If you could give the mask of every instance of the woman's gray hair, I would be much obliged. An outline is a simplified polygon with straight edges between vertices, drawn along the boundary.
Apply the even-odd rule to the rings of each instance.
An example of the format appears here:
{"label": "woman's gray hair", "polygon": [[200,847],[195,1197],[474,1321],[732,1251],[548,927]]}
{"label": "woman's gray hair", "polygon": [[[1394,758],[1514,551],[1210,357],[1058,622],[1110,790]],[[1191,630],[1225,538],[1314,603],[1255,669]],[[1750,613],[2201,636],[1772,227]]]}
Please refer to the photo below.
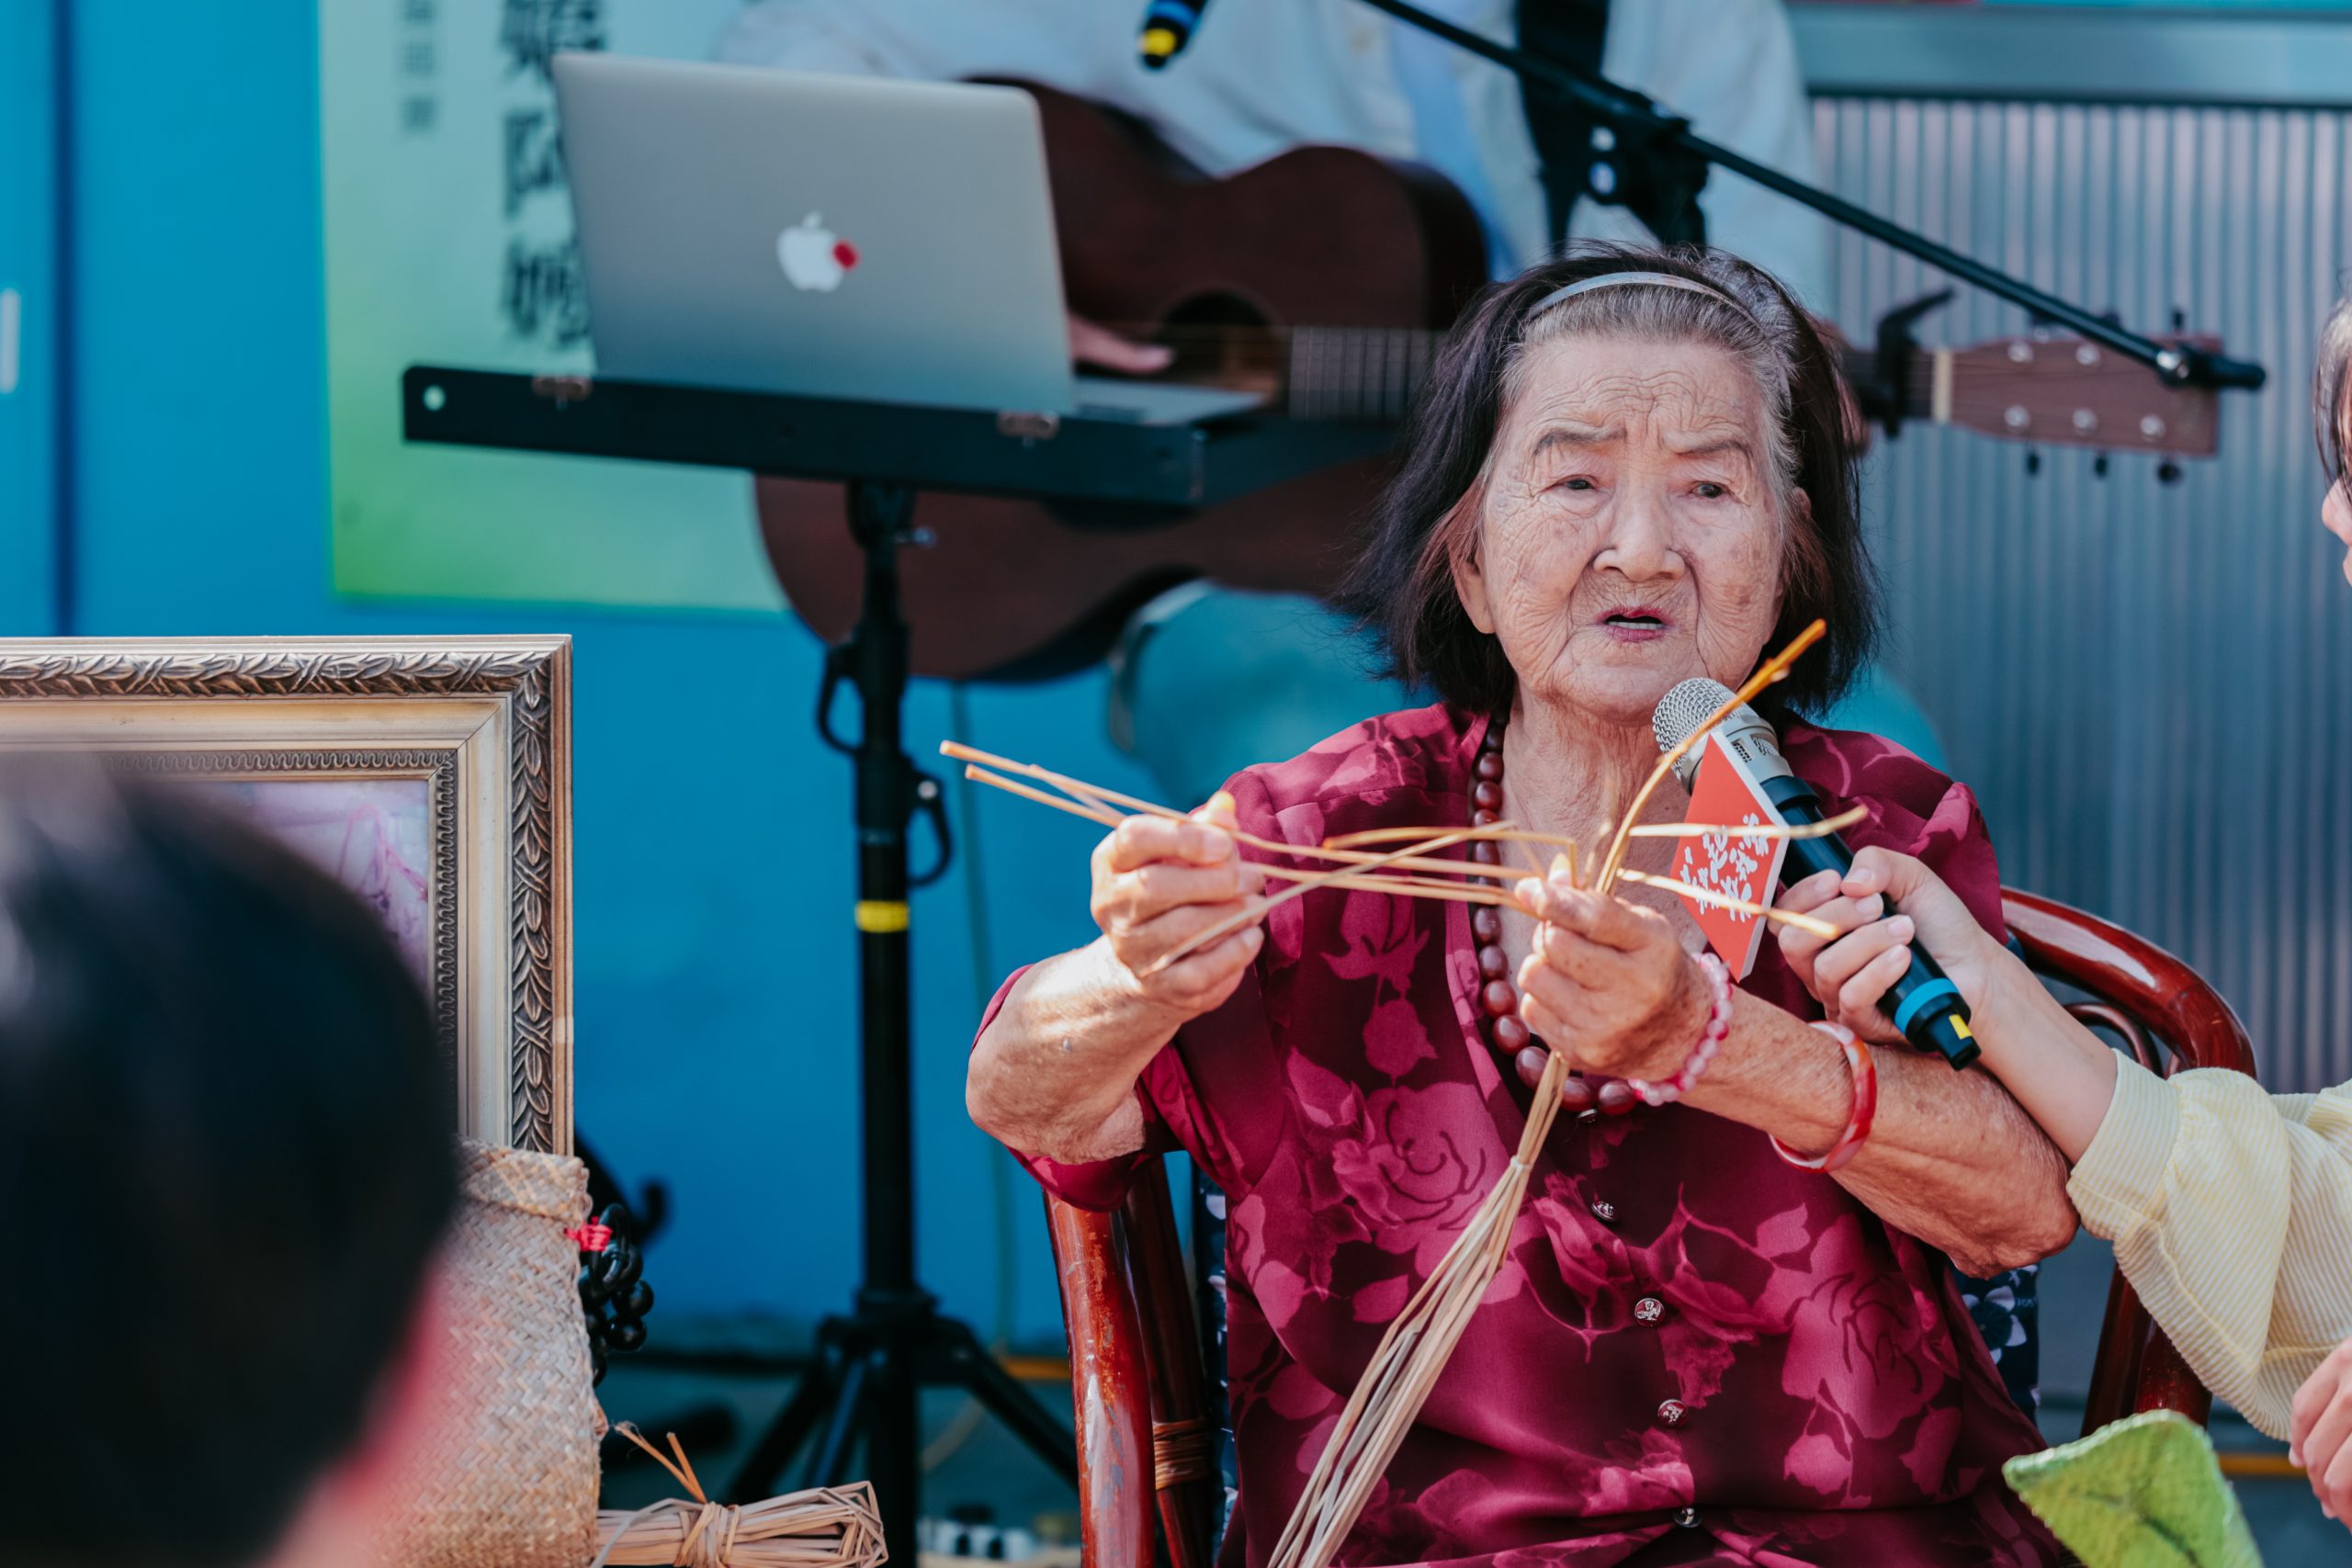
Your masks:
{"label": "woman's gray hair", "polygon": [[1591,280],[1613,286],[1586,288],[1555,303],[1537,302],[1510,349],[1503,372],[1503,405],[1511,406],[1524,389],[1527,365],[1536,350],[1566,338],[1614,338],[1705,344],[1722,350],[1743,367],[1759,397],[1765,448],[1759,456],[1771,479],[1774,508],[1785,536],[1797,487],[1797,459],[1787,428],[1792,395],[1787,305],[1777,290],[1744,288],[1757,274],[1714,253],[1686,253],[1684,258],[1712,288],[1665,286],[1608,277]]}
{"label": "woman's gray hair", "polygon": [[2315,435],[2331,485],[2346,477],[2346,440],[2347,375],[2352,373],[2352,295],[2338,300],[2323,328],[2318,346],[2312,389],[2312,414]]}

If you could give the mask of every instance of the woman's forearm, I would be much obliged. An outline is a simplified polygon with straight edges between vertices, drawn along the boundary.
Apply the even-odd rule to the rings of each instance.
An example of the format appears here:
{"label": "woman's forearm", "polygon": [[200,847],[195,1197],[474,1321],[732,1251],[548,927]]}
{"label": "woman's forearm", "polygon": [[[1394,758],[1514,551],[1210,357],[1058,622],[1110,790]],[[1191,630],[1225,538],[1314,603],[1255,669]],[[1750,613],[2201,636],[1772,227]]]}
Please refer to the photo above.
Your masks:
{"label": "woman's forearm", "polygon": [[2099,1131],[2115,1094],[2116,1055],[2071,1015],[2014,955],[2003,950],[1986,964],[1989,977],[1982,1002],[1973,1005],[1983,1062],[2048,1134],[2070,1166],[2081,1160]]}
{"label": "woman's forearm", "polygon": [[[1883,1046],[1874,1051],[1879,1101],[1871,1134],[1852,1161],[1833,1177],[1892,1225],[1947,1253],[1965,1272],[1984,1275],[2046,1257],[2071,1240],[2077,1220],[2065,1189],[2066,1167],[2056,1148],[1998,1082],[1981,1071],[1954,1072],[1940,1060]],[[1687,1097],[1692,1106],[1759,1128],[1797,1150],[1826,1150],[1844,1128],[1851,1105],[1850,1074],[1837,1042],[1771,1005],[1741,993],[1736,996],[1733,1033],[1718,1061]]]}
{"label": "woman's forearm", "polygon": [[1173,1036],[1183,1019],[1140,994],[1130,975],[1101,941],[1039,963],[1023,975],[976,1043],[967,1070],[967,1109],[978,1125],[1013,1149],[1070,1164],[1103,1158],[1141,1147],[1145,1129],[1134,1087],[1148,1063]]}

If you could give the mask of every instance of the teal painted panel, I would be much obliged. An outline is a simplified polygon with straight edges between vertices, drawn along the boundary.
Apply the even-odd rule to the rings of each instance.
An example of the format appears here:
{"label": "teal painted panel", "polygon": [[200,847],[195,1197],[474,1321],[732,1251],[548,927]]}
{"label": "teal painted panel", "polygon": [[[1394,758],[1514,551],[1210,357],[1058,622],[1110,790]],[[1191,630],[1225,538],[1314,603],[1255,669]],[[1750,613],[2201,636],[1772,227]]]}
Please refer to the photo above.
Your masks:
{"label": "teal painted panel", "polygon": [[56,481],[58,295],[53,274],[58,216],[55,167],[54,24],[62,8],[44,0],[6,0],[0,4],[0,634],[42,634],[52,630],[52,552],[58,500]]}

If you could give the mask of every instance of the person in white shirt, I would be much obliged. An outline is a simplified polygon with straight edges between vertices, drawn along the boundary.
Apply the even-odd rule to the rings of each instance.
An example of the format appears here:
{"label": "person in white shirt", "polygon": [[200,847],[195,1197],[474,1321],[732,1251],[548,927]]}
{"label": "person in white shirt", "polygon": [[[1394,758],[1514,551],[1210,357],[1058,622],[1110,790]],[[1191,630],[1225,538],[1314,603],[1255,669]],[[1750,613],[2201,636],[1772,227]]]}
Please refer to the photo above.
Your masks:
{"label": "person in white shirt", "polygon": [[[1557,244],[1518,81],[1510,73],[1351,0],[1216,0],[1187,50],[1162,70],[1145,69],[1136,50],[1143,4],[1125,0],[752,0],[722,36],[717,53],[732,63],[943,80],[991,76],[1033,80],[1136,116],[1184,157],[1212,175],[1228,174],[1304,143],[1340,143],[1429,164],[1459,186],[1483,218],[1494,276],[1510,276],[1544,257]],[[1623,0],[1608,7],[1600,61],[1604,75],[1690,118],[1698,133],[1806,181],[1814,177],[1812,121],[1788,21],[1779,0]],[[1710,243],[1764,267],[1818,311],[1828,288],[1829,235],[1826,220],[1741,177],[1712,172],[1701,198]],[[1429,8],[1499,41],[1515,41],[1521,19],[1512,0],[1430,0]],[[1655,237],[1629,210],[1587,199],[1575,204],[1567,237],[1651,242]],[[1572,5],[1574,0],[1524,0],[1527,6]]]}

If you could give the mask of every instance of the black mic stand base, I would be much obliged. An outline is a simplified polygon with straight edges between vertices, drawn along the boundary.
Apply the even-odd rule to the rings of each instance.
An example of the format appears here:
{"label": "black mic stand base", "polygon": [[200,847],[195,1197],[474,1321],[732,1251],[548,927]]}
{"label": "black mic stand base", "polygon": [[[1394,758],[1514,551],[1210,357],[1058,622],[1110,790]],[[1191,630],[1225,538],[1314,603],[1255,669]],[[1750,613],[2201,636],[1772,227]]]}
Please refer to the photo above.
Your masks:
{"label": "black mic stand base", "polygon": [[[960,1387],[1056,1471],[1076,1483],[1075,1438],[999,1363],[967,1324],[938,1313],[936,1297],[915,1280],[909,890],[941,874],[950,849],[943,792],[904,752],[900,735],[910,634],[899,606],[898,550],[917,538],[908,526],[914,493],[908,486],[859,480],[846,487],[851,525],[865,558],[861,616],[846,642],[829,651],[817,721],[826,742],[854,758],[859,871],[855,910],[861,984],[864,1277],[851,1313],[823,1321],[804,1381],[733,1475],[726,1495],[739,1504],[774,1495],[781,1474],[812,1436],[820,1437],[804,1470],[804,1485],[831,1485],[862,1476],[873,1483],[887,1546],[897,1562],[914,1562],[921,1483],[920,1393],[924,1388]],[[941,843],[940,860],[918,879],[909,875],[908,829],[918,810],[931,818]],[[854,685],[862,712],[862,730],[854,744],[840,739],[830,726],[833,698],[843,685]],[[862,1438],[865,1460],[852,1473],[853,1450]]]}

